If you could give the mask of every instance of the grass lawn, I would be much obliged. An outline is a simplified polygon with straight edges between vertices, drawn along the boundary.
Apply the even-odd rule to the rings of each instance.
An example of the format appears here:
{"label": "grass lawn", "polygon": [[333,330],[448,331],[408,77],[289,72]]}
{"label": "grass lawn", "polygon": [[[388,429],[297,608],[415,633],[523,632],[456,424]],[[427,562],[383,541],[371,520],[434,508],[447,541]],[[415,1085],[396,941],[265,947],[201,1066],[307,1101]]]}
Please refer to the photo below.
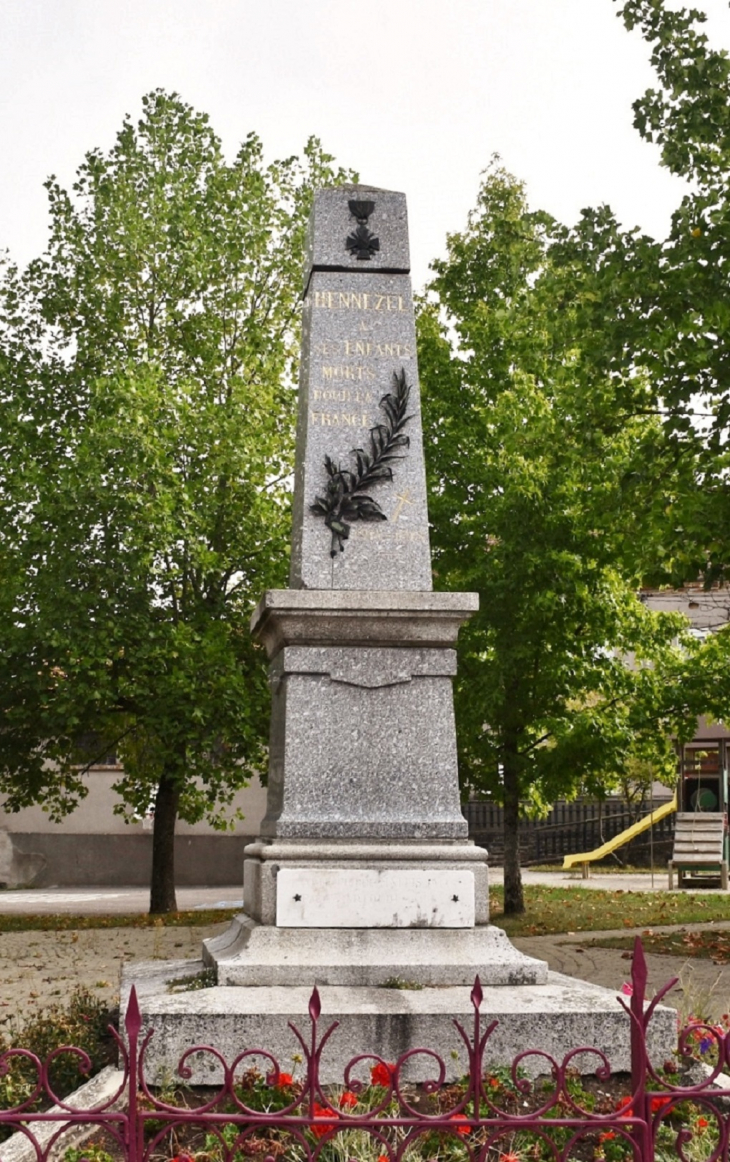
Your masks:
{"label": "grass lawn", "polygon": [[[730,922],[730,896],[726,893],[694,892],[675,893],[626,891],[618,887],[613,890],[599,890],[577,887],[551,887],[540,885],[525,885],[526,914],[516,917],[505,917],[502,912],[503,890],[500,885],[490,889],[491,920],[512,936],[542,935],[624,928],[649,928],[661,925],[688,926],[716,921]],[[0,914],[0,933],[22,931],[160,927],[164,926],[197,927],[226,922],[241,909],[209,909],[187,911],[155,916],[144,914],[73,915],[69,914]],[[730,959],[730,930],[727,935],[728,956]],[[709,933],[717,941],[719,934]],[[691,955],[685,947],[682,954]]]}
{"label": "grass lawn", "polygon": [[[730,964],[730,930],[712,931],[693,931],[684,929],[670,933],[653,933],[649,928],[640,935],[645,951],[663,955],[681,956],[688,959],[693,958],[707,959],[718,965]],[[591,941],[589,946],[632,950],[634,937],[607,937]]]}
{"label": "grass lawn", "polygon": [[182,911],[164,915],[134,914],[77,915],[67,914],[0,914],[0,934],[6,932],[108,929],[121,928],[189,927],[200,927],[226,922],[240,912],[240,908],[227,909],[208,909]]}
{"label": "grass lawn", "polygon": [[[593,861],[590,865],[591,874],[605,875],[610,874],[615,876],[630,874],[649,875],[652,869],[650,867],[627,864],[623,865],[619,864],[613,859],[608,857],[601,861]],[[529,871],[555,873],[564,871],[563,861],[554,863],[538,864],[529,864]],[[667,873],[666,864],[660,866],[655,864],[654,875],[665,877]],[[576,865],[572,870],[576,874],[580,875],[580,865]]]}
{"label": "grass lawn", "polygon": [[639,892],[621,890],[597,890],[577,887],[561,888],[527,884],[524,889],[526,912],[522,915],[505,917],[502,912],[503,891],[500,885],[490,889],[490,904],[491,920],[511,936],[526,936],[625,928],[648,928],[661,925],[689,925],[717,921],[730,921],[730,896],[726,893],[692,892],[681,893]]}

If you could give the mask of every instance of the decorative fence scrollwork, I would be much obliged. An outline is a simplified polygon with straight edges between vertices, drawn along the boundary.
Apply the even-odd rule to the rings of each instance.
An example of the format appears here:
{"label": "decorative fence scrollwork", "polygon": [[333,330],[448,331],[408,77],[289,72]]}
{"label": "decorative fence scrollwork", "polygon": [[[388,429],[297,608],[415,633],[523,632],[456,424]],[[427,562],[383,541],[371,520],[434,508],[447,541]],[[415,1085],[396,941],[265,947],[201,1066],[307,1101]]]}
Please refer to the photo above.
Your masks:
{"label": "decorative fence scrollwork", "polygon": [[[77,1054],[81,1071],[90,1066],[85,1053],[72,1047],[59,1048],[44,1061],[20,1047],[0,1055],[0,1077],[6,1077],[20,1059],[36,1076],[19,1103],[0,1110],[0,1124],[22,1136],[38,1162],[63,1155],[64,1134],[80,1124],[102,1133],[107,1153],[130,1162],[190,1155],[203,1162],[240,1162],[249,1156],[265,1162],[346,1162],[418,1162],[422,1159],[474,1162],[562,1162],[566,1159],[649,1162],[679,1157],[684,1162],[727,1160],[730,1117],[725,1098],[714,1084],[730,1065],[730,1034],[726,1027],[697,1021],[679,1033],[677,1061],[654,1064],[647,1053],[647,1031],[656,1007],[676,982],[672,980],[647,1004],[647,969],[640,940],[634,949],[630,999],[618,998],[629,1016],[632,1072],[620,1097],[607,1055],[598,1047],[577,1047],[560,1062],[539,1049],[522,1052],[506,1069],[485,1068],[485,1054],[497,1021],[483,1017],[483,993],[478,977],[472,990],[473,1021],[470,1031],[454,1022],[467,1053],[468,1071],[460,1084],[448,1083],[446,1063],[435,1049],[411,1048],[393,1063],[366,1051],[355,1056],[344,1069],[341,1086],[322,1085],[319,1073],[323,1050],[336,1034],[338,1021],[323,1027],[318,990],[312,992],[307,1030],[289,1024],[300,1050],[301,1077],[296,1079],[265,1049],[245,1048],[229,1063],[214,1046],[191,1046],[178,1062],[176,1083],[181,1091],[155,1088],[145,1074],[145,1055],[154,1031],[142,1032],[142,1020],[134,989],[125,1018],[126,1040],[116,1034],[123,1076],[114,1093],[88,1110],[74,1107],[73,1096],[61,1100],[52,1085],[53,1063],[62,1054]],[[183,1095],[193,1054],[210,1055],[222,1069],[223,1081],[214,1088]],[[405,1076],[415,1058],[429,1066],[430,1079],[417,1085]],[[587,1091],[575,1067],[579,1055],[584,1073],[587,1053],[592,1057],[594,1092]],[[712,1066],[701,1076],[681,1070],[699,1052]],[[0,1162],[5,1162],[7,1142],[0,1144]]]}

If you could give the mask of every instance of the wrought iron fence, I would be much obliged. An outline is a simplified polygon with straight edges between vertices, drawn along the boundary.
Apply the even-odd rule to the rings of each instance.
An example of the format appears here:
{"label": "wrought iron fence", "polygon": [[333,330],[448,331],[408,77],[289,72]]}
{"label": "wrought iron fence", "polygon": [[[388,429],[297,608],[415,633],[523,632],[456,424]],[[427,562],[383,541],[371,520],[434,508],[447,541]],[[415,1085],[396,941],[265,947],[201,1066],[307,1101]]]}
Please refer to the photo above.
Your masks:
{"label": "wrought iron fence", "polygon": [[[177,1162],[239,1162],[252,1156],[266,1162],[416,1162],[420,1159],[473,1162],[586,1159],[644,1162],[679,1157],[684,1162],[727,1160],[730,1120],[723,1095],[713,1085],[730,1063],[730,1032],[723,1026],[695,1022],[678,1034],[678,1061],[691,1058],[698,1048],[713,1063],[701,1080],[687,1081],[674,1062],[652,1063],[647,1054],[647,1030],[657,1005],[676,982],[670,981],[650,1002],[646,999],[647,967],[640,940],[634,950],[630,999],[618,998],[630,1017],[631,1071],[623,1097],[605,1102],[590,1098],[578,1077],[577,1062],[585,1074],[588,1054],[596,1082],[605,1088],[612,1077],[610,1062],[600,1047],[579,1047],[560,1061],[537,1049],[521,1053],[506,1070],[484,1070],[485,1048],[498,1022],[481,1013],[482,990],[478,977],[472,989],[473,1021],[469,1030],[454,1022],[467,1051],[469,1068],[461,1084],[448,1084],[445,1062],[434,1049],[412,1048],[393,1063],[367,1051],[354,1057],[344,1071],[341,1088],[319,1083],[322,1052],[337,1030],[338,1021],[324,1027],[317,988],[311,996],[307,1029],[289,1025],[301,1049],[302,1077],[298,1082],[264,1049],[246,1048],[230,1063],[212,1046],[193,1046],[183,1054],[176,1068],[180,1086],[192,1076],[188,1064],[193,1054],[211,1055],[223,1068],[223,1082],[213,1090],[177,1095],[154,1088],[145,1074],[145,1054],[153,1032],[141,1036],[142,1023],[136,993],[132,993],[125,1020],[126,1039],[115,1033],[124,1073],[116,1092],[90,1109],[80,1109],[54,1092],[53,1067],[62,1055],[76,1055],[81,1069],[90,1067],[85,1053],[70,1046],[56,1050],[44,1060],[19,1047],[0,1055],[0,1079],[20,1064],[33,1071],[34,1083],[18,1104],[0,1110],[0,1125],[17,1131],[12,1156],[17,1157],[18,1134],[38,1162],[63,1155],[63,1135],[80,1124],[103,1133],[107,1156],[132,1162],[175,1157]],[[416,1085],[404,1077],[414,1058],[427,1061],[432,1080]],[[74,1162],[99,1158],[99,1145],[72,1153]],[[46,1141],[38,1131],[42,1125],[58,1126]],[[0,1160],[7,1157],[8,1141],[0,1147]],[[529,1059],[529,1078],[522,1072]]]}
{"label": "wrought iron fence", "polygon": [[[636,822],[650,811],[647,802],[631,808],[622,800],[616,799],[600,803],[583,800],[556,802],[547,816],[541,819],[521,818],[519,839],[521,862],[526,865],[560,859],[567,854],[594,849]],[[504,809],[496,802],[484,800],[471,800],[462,804],[462,809],[469,826],[469,835],[477,843],[488,848],[491,863],[499,862],[504,850]],[[657,863],[663,863],[671,854],[675,817],[671,814],[653,825],[651,840],[648,832],[631,841],[622,851],[623,856],[632,860],[645,858],[653,844]]]}

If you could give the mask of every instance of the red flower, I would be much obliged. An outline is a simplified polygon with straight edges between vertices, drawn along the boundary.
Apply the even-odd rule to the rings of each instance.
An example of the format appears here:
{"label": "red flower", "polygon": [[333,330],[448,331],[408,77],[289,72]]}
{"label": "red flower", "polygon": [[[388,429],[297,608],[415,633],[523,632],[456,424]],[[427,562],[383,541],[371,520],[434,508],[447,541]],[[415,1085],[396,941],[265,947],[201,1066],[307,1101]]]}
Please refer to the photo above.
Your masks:
{"label": "red flower", "polygon": [[358,1096],[351,1091],[345,1091],[340,1095],[338,1103],[341,1108],[351,1108],[358,1104]]}
{"label": "red flower", "polygon": [[[337,1124],[336,1120],[329,1120],[329,1121],[311,1125],[311,1129],[315,1136],[319,1138],[323,1136],[331,1130],[335,1128]],[[337,1119],[338,1115],[333,1111],[314,1102],[314,1117],[319,1119],[325,1117]]]}
{"label": "red flower", "polygon": [[616,1104],[616,1110],[622,1112],[624,1116],[628,1117],[633,1116],[633,1111],[630,1097],[627,1096],[620,1099]]}
{"label": "red flower", "polygon": [[450,1115],[449,1121],[460,1123],[455,1128],[457,1132],[462,1135],[468,1135],[471,1131],[471,1126],[469,1125],[467,1117],[461,1113]]}
{"label": "red flower", "polygon": [[386,1088],[391,1085],[395,1065],[379,1062],[371,1068],[371,1084]]}
{"label": "red flower", "polygon": [[667,1099],[661,1097],[651,1098],[651,1112],[655,1112],[664,1107],[667,1103]]}
{"label": "red flower", "polygon": [[508,1152],[499,1154],[499,1162],[521,1162],[520,1158],[518,1154],[514,1152]]}
{"label": "red flower", "polygon": [[701,1116],[696,1119],[695,1125],[697,1129],[702,1130],[706,1129],[709,1125],[709,1120]]}
{"label": "red flower", "polygon": [[609,1131],[603,1133],[599,1135],[599,1141],[604,1142],[609,1140],[613,1140],[616,1136],[613,1131]]}
{"label": "red flower", "polygon": [[376,1162],[390,1162],[389,1156],[381,1154],[378,1158]]}
{"label": "red flower", "polygon": [[293,1086],[293,1078],[291,1074],[283,1072],[279,1072],[276,1084],[276,1088],[283,1088]]}

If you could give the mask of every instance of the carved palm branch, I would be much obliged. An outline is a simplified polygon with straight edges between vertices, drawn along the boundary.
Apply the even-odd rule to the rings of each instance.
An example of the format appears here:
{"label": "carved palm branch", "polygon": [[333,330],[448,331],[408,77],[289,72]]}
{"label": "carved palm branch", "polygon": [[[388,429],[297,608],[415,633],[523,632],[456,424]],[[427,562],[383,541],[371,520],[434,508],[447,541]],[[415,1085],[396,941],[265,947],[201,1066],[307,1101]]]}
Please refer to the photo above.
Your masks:
{"label": "carved palm branch", "polygon": [[379,405],[385,416],[384,421],[371,427],[369,452],[359,448],[353,449],[349,455],[355,459],[355,469],[344,468],[325,455],[324,464],[328,477],[325,495],[316,497],[309,511],[323,517],[332,534],[330,553],[332,557],[344,550],[345,541],[349,538],[351,523],[357,520],[378,521],[388,519],[377,501],[365,492],[375,484],[393,479],[391,464],[404,456],[398,452],[409,447],[409,437],[402,431],[412,416],[407,413],[410,390],[403,367],[400,374],[393,372],[394,389],[382,397]]}

